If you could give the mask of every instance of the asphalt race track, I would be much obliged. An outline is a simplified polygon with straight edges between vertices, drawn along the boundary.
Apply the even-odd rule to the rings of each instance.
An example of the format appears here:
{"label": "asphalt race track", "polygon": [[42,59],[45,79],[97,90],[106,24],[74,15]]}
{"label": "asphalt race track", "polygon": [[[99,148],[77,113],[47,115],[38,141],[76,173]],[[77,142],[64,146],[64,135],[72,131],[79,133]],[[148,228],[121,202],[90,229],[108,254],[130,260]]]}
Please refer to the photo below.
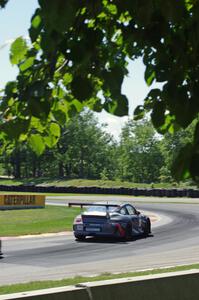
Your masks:
{"label": "asphalt race track", "polygon": [[52,236],[3,240],[3,248],[4,258],[0,260],[0,285],[10,284],[20,282],[53,279],[59,279],[79,275],[92,275],[107,272],[121,272],[139,270],[185,264],[199,263],[199,204],[154,203],[136,203],[137,209],[144,210],[156,213],[160,215],[161,219],[152,226],[153,235],[147,238],[142,238],[126,242],[104,239],[98,240],[91,238],[84,242],[77,242],[71,234],[56,235]]}

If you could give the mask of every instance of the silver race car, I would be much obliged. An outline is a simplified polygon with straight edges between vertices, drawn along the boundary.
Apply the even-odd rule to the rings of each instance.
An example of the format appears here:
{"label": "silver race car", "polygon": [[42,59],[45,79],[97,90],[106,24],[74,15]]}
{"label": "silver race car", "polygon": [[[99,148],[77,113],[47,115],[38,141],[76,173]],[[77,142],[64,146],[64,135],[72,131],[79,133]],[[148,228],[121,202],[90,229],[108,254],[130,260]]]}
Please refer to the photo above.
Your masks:
{"label": "silver race car", "polygon": [[84,211],[74,219],[73,227],[74,235],[77,240],[84,240],[87,236],[91,236],[100,237],[98,236],[116,237],[128,240],[134,236],[141,235],[148,236],[151,232],[151,225],[150,218],[144,215],[137,211],[135,207],[128,203],[124,204],[117,204],[109,203],[111,204],[99,203],[68,203],[69,207],[73,206],[77,206],[86,207],[85,211]]}

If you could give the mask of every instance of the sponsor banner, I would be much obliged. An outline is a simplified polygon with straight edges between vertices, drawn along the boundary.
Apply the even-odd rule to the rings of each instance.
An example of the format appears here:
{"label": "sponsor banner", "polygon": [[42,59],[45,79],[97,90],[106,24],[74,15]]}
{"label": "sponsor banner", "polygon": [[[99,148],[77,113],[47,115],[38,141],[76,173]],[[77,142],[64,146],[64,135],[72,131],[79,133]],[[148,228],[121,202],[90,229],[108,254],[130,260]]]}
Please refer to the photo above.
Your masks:
{"label": "sponsor banner", "polygon": [[45,195],[19,195],[21,194],[13,195],[10,194],[6,195],[0,195],[0,210],[10,209],[14,209],[35,208],[41,208],[45,207]]}

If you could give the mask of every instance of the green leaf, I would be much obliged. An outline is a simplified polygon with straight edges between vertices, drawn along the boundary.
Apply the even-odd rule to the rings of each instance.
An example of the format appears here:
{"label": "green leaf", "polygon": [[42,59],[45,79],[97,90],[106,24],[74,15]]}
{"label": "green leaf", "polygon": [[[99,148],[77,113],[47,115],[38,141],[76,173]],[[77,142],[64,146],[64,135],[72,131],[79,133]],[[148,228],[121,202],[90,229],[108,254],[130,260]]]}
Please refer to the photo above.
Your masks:
{"label": "green leaf", "polygon": [[53,112],[53,114],[57,122],[58,122],[62,125],[64,125],[66,122],[66,113],[61,110],[57,110]]}
{"label": "green leaf", "polygon": [[192,9],[194,4],[192,3],[195,1],[191,0],[185,0],[185,4],[187,11],[190,11]]}
{"label": "green leaf", "polygon": [[37,132],[42,133],[44,132],[45,128],[46,127],[41,124],[41,120],[40,119],[33,116],[32,118],[31,116],[31,126],[32,128],[37,130]]}
{"label": "green leaf", "polygon": [[142,119],[144,117],[145,113],[144,107],[141,105],[139,105],[139,107],[138,105],[134,111],[134,120],[137,120],[135,121]]}
{"label": "green leaf", "polygon": [[49,147],[50,148],[52,148],[56,143],[56,139],[52,136],[45,136],[44,139],[45,145]]}
{"label": "green leaf", "polygon": [[108,4],[110,5],[106,5],[106,8],[109,12],[110,13],[113,15],[116,15],[117,13],[117,6],[113,4]]}
{"label": "green leaf", "polygon": [[51,107],[50,96],[51,98],[51,90],[47,87],[46,86],[44,81],[40,81],[38,80],[29,85],[26,91],[26,96],[30,113],[32,115],[38,118],[46,119],[48,117]]}
{"label": "green leaf", "polygon": [[67,84],[72,82],[72,74],[68,73],[65,73],[63,77],[63,84],[66,85],[67,85]]}
{"label": "green leaf", "polygon": [[47,28],[51,30],[52,29],[61,32],[68,30],[72,25],[74,21],[78,7],[78,1],[68,1],[58,0],[54,1],[44,0],[39,0],[39,3],[41,7],[41,12],[44,17],[44,21]]}
{"label": "green leaf", "polygon": [[32,20],[31,23],[33,28],[37,29],[40,25],[41,23],[41,16],[39,15],[35,15]]}
{"label": "green leaf", "polygon": [[68,111],[67,117],[68,116],[70,118],[76,115],[78,114],[76,113],[80,113],[84,107],[82,103],[77,100],[73,100],[70,104]]}
{"label": "green leaf", "polygon": [[11,120],[4,123],[0,126],[1,130],[5,132],[9,137],[10,139],[14,139],[17,140],[22,133],[26,134],[28,130],[30,123],[31,122],[27,119],[23,119],[17,118],[15,119]]}
{"label": "green leaf", "polygon": [[31,26],[29,30],[29,34],[32,42],[35,42],[37,39],[41,31],[42,27],[42,26],[41,9],[36,9],[35,13],[32,18],[31,21]]}
{"label": "green leaf", "polygon": [[108,112],[114,115],[119,116],[124,116],[128,115],[128,100],[126,96],[124,95],[119,95],[114,101],[111,99],[110,98],[106,99],[106,100],[104,104],[104,109]]}
{"label": "green leaf", "polygon": [[22,63],[21,63],[19,67],[22,72],[23,72],[30,68],[30,66],[31,68],[34,62],[35,57],[34,59],[34,57],[30,57],[27,59]]}
{"label": "green leaf", "polygon": [[150,65],[151,66],[147,66],[145,72],[145,81],[149,87],[151,84],[152,84],[155,78],[155,73],[154,68]]}
{"label": "green leaf", "polygon": [[49,101],[38,97],[30,97],[28,100],[28,107],[30,111],[31,115],[37,118],[46,119],[48,117],[50,110],[50,105]]}
{"label": "green leaf", "polygon": [[146,98],[144,100],[144,108],[148,111],[152,110],[156,102],[159,101],[160,96],[161,92],[159,89],[152,89],[148,94]]}
{"label": "green leaf", "polygon": [[13,65],[15,64],[19,64],[21,61],[25,59],[25,56],[28,50],[28,48],[25,39],[24,39],[21,37],[19,37],[12,43],[10,51],[10,60]]}
{"label": "green leaf", "polygon": [[191,101],[190,100],[188,95],[188,91],[186,86],[183,86],[177,87],[172,83],[165,85],[163,91],[163,96],[166,100],[167,101],[168,109],[170,110],[171,114],[175,115],[177,123],[184,128],[186,128],[193,120],[196,116],[197,109],[198,103],[198,98],[194,99],[193,97]]}
{"label": "green leaf", "polygon": [[153,112],[152,110],[151,116],[152,122],[155,128],[161,133],[161,128],[165,123],[165,113],[166,107],[164,102],[162,101],[157,101],[154,105]]}
{"label": "green leaf", "polygon": [[44,137],[45,144],[50,148],[51,148],[56,145],[60,137],[60,128],[58,124],[56,123],[51,123],[48,129],[48,133],[49,135]]}
{"label": "green leaf", "polygon": [[50,134],[57,138],[61,137],[60,136],[60,126],[56,123],[51,123],[49,129]]}
{"label": "green leaf", "polygon": [[101,99],[97,98],[91,98],[89,102],[87,104],[88,107],[96,112],[101,112],[103,108],[103,104],[101,103]]}
{"label": "green leaf", "polygon": [[126,71],[121,67],[117,65],[107,71],[102,72],[102,73],[104,80],[104,86],[105,90],[109,90],[110,91],[112,96],[114,97],[118,97],[116,96],[121,93],[121,87],[123,82],[124,76]]}
{"label": "green leaf", "polygon": [[29,139],[29,143],[32,150],[39,156],[45,151],[45,144],[43,138],[42,139],[41,135],[37,134],[32,134]]}
{"label": "green leaf", "polygon": [[8,97],[12,97],[14,92],[18,91],[17,90],[17,82],[15,81],[10,81],[9,83],[8,81],[5,87],[5,93],[7,96]]}
{"label": "green leaf", "polygon": [[93,87],[91,82],[92,81],[85,77],[83,77],[78,75],[74,77],[71,83],[71,89],[73,94],[76,99],[82,102],[86,100],[87,100],[92,97],[93,91]]}
{"label": "green leaf", "polygon": [[58,123],[62,125],[65,125],[66,121],[66,117],[68,112],[69,106],[68,102],[67,101],[62,99],[63,100],[58,99],[58,101],[56,102],[54,102],[53,110],[52,111],[53,115]]}

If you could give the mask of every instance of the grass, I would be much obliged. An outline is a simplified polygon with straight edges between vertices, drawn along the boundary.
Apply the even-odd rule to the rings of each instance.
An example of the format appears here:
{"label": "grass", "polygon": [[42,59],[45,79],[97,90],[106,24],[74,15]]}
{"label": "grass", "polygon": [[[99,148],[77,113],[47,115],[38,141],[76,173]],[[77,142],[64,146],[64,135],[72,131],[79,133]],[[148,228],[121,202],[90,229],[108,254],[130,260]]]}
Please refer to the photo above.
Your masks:
{"label": "grass", "polygon": [[14,236],[32,234],[36,234],[56,232],[72,230],[72,225],[74,217],[82,210],[79,208],[71,208],[59,206],[46,206],[46,208],[42,209],[14,210],[0,211],[0,227],[1,237],[6,236]]}
{"label": "grass", "polygon": [[165,273],[179,271],[184,271],[194,269],[199,269],[199,264],[194,264],[192,265],[188,265],[169,268],[156,269],[152,270],[135,272],[122,273],[118,274],[105,273],[97,276],[89,277],[83,277],[79,276],[72,278],[67,278],[62,280],[50,281],[38,281],[27,283],[8,285],[4,286],[0,286],[0,294],[7,294],[21,292],[36,290],[49,288],[65,286],[72,285],[76,285],[85,282],[91,282],[103,280],[122,278],[149,275]]}
{"label": "grass", "polygon": [[75,186],[79,187],[84,186],[111,187],[116,187],[137,188],[151,188],[152,186],[155,188],[187,188],[191,187],[194,188],[188,183],[180,183],[179,185],[175,183],[156,183],[152,184],[142,183],[136,183],[128,182],[117,180],[99,180],[77,179],[65,179],[43,178],[39,178],[17,179],[8,179],[0,178],[0,185],[19,185],[21,184],[28,185],[53,186],[61,186],[65,187],[70,186]]}

